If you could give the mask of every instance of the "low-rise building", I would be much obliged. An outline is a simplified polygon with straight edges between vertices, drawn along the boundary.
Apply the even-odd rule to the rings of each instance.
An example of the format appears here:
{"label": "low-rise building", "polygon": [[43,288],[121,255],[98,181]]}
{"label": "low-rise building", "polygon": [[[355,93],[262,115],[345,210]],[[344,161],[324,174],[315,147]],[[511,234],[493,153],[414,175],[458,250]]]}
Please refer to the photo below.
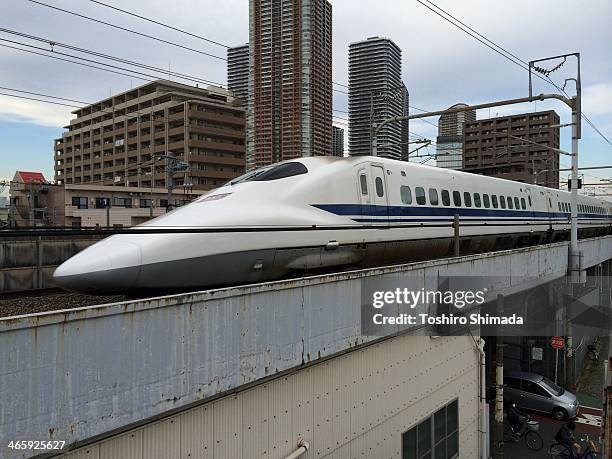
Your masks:
{"label": "low-rise building", "polygon": [[83,185],[66,185],[58,188],[53,205],[63,210],[64,220],[62,226],[77,228],[84,227],[128,227],[140,224],[166,213],[168,206],[178,207],[188,203],[206,192],[199,190],[191,190],[184,188],[175,189],[169,204],[167,190],[163,188],[154,188]]}
{"label": "low-rise building", "polygon": [[41,173],[31,173],[17,172],[10,188],[11,203],[8,220],[11,227],[70,227],[74,228],[87,227],[125,227],[134,226],[165,213],[168,207],[176,207],[186,204],[206,192],[202,190],[194,190],[184,187],[174,188],[169,204],[167,188],[150,188],[126,186],[84,185],[65,184],[60,185],[47,182]]}
{"label": "low-rise building", "polygon": [[10,201],[9,214],[9,218],[10,226],[17,227],[26,227],[43,226],[47,220],[48,216],[46,213],[49,190],[52,185],[44,176],[41,172],[17,171],[10,183],[9,190]]}

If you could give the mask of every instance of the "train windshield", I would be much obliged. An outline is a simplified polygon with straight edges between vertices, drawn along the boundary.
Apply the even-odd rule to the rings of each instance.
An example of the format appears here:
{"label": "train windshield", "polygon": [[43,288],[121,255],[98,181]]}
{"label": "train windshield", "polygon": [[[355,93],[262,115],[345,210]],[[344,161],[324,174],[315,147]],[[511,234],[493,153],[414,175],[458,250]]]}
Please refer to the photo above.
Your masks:
{"label": "train windshield", "polygon": [[250,181],[268,181],[275,180],[298,175],[305,174],[309,171],[301,162],[287,162],[274,166],[270,166],[254,170],[243,175],[229,182],[228,184],[233,185]]}

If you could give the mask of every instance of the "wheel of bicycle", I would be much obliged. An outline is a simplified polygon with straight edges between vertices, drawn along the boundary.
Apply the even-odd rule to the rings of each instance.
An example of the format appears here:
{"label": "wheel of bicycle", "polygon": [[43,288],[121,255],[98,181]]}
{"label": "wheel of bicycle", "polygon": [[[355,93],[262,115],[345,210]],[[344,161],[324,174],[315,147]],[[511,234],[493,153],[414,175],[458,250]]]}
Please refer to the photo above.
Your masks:
{"label": "wheel of bicycle", "polygon": [[531,450],[536,451],[540,451],[543,447],[543,440],[541,436],[537,432],[531,431],[527,431],[524,436],[525,443]]}
{"label": "wheel of bicycle", "polygon": [[510,426],[506,423],[504,423],[503,430],[503,441],[506,443],[512,442],[514,439],[514,432]]}
{"label": "wheel of bicycle", "polygon": [[570,450],[567,446],[562,444],[557,443],[552,445],[549,449],[549,454],[552,459],[572,459],[572,454]]}

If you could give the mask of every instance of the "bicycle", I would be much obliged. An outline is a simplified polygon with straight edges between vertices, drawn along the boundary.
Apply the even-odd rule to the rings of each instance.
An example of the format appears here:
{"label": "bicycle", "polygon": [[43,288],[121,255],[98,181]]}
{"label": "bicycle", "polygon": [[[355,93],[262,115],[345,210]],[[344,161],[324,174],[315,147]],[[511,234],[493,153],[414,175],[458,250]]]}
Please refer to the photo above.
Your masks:
{"label": "bicycle", "polygon": [[538,421],[533,420],[528,417],[522,425],[520,430],[517,433],[512,426],[506,420],[504,423],[504,428],[503,439],[504,443],[515,442],[518,442],[522,437],[527,447],[533,451],[540,451],[543,447],[543,440],[539,433],[538,433],[540,425]]}
{"label": "bicycle", "polygon": [[586,354],[588,358],[592,361],[599,361],[599,354],[595,346],[593,345],[588,345],[587,348],[588,350]]}
{"label": "bicycle", "polygon": [[549,454],[552,459],[595,459],[597,458],[596,454],[600,452],[596,444],[586,435],[581,438],[581,442],[586,442],[587,446],[578,456],[573,450],[564,444],[558,443],[554,443],[549,449]]}

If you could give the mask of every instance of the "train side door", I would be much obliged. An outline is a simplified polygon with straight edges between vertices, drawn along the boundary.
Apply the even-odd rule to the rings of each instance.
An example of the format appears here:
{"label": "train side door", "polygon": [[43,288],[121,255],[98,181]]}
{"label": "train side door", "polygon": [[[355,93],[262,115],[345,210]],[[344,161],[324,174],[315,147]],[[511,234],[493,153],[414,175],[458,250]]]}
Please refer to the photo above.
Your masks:
{"label": "train side door", "polygon": [[551,230],[552,228],[552,222],[553,216],[555,211],[554,211],[552,199],[552,195],[549,191],[545,191],[544,194],[545,204],[547,211],[549,226]]}
{"label": "train side door", "polygon": [[534,212],[535,204],[533,196],[530,188],[526,186],[525,191],[525,199],[527,202],[527,209],[532,219],[535,219],[535,216]]}
{"label": "train side door", "polygon": [[369,208],[372,203],[372,183],[370,177],[369,168],[360,168],[358,172],[358,190],[361,207],[362,211],[361,212],[362,215],[367,215],[369,211]]}
{"label": "train side door", "polygon": [[376,219],[388,224],[388,212],[389,208],[386,178],[385,171],[382,166],[372,164],[371,169],[373,185],[372,194],[372,202],[374,205],[373,212],[376,216]]}

